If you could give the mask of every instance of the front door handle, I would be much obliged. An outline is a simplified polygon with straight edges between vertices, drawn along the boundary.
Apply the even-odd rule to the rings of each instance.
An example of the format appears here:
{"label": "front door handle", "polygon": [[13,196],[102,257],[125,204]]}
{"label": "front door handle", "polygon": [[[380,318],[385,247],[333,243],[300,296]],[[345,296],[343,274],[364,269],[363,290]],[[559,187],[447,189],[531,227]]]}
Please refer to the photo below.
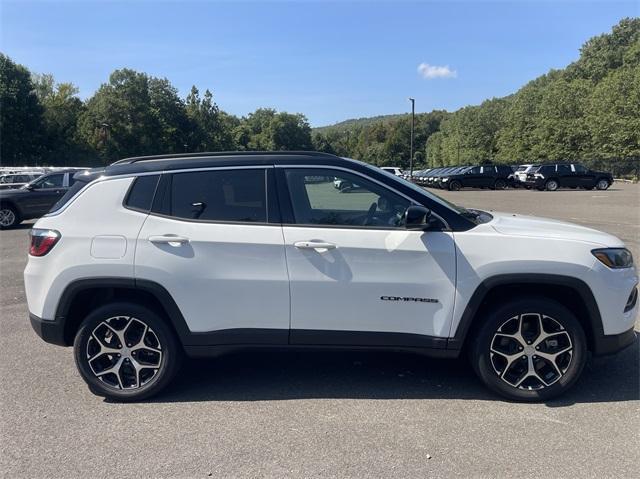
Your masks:
{"label": "front door handle", "polygon": [[157,244],[184,244],[189,243],[189,238],[177,235],[172,235],[168,234],[166,235],[161,235],[151,236],[147,239],[151,242]]}
{"label": "front door handle", "polygon": [[299,249],[307,249],[324,250],[328,250],[337,248],[336,244],[326,242],[310,241],[300,241],[294,243],[294,246]]}

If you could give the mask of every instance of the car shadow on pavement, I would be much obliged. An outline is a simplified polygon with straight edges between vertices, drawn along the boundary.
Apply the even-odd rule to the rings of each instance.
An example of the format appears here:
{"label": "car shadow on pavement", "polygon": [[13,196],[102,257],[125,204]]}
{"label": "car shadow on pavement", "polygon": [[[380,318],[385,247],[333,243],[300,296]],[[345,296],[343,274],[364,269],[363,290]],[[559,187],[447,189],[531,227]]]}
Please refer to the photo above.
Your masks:
{"label": "car shadow on pavement", "polygon": [[[362,399],[452,399],[501,400],[482,385],[465,359],[441,360],[403,353],[369,352],[247,352],[230,354],[209,360],[187,360],[180,374],[167,389],[152,401],[158,402],[231,401],[287,400],[331,398]],[[640,397],[639,343],[637,338],[635,343],[617,356],[590,359],[578,383],[562,397],[545,403],[550,407],[562,407],[580,403],[604,402],[636,400]]]}

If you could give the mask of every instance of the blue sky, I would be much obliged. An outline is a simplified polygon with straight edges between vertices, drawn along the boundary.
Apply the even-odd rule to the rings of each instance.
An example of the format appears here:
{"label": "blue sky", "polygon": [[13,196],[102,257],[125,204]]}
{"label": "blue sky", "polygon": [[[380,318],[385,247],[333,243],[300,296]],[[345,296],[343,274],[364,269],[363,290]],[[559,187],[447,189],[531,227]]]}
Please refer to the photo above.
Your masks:
{"label": "blue sky", "polygon": [[606,32],[623,17],[640,15],[639,2],[581,2],[577,1],[499,2],[308,2],[135,2],[1,1],[1,51],[35,72],[54,74],[56,80],[77,84],[84,99],[92,94],[114,69],[126,67],[169,79],[185,96],[192,84],[213,91],[217,104],[230,113],[244,115],[262,106],[306,114],[314,127],[352,118],[402,112],[409,108],[407,96],[415,96],[417,112],[441,108],[451,110],[495,96],[505,96],[551,68],[560,68],[577,58],[580,46],[591,36]]}

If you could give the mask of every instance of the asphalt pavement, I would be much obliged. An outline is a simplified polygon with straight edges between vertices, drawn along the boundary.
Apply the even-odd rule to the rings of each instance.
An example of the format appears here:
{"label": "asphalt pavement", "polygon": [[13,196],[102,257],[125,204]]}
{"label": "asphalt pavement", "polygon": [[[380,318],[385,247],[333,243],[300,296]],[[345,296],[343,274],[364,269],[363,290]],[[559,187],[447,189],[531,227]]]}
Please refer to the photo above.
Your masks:
{"label": "asphalt pavement", "polygon": [[[640,379],[638,342],[617,356],[590,360],[578,384],[562,398],[542,404],[514,404],[490,394],[476,378],[465,360],[434,360],[406,354],[376,353],[239,353],[212,360],[189,361],[168,390],[150,402],[116,405],[91,394],[75,370],[71,349],[46,344],[35,335],[28,322],[22,276],[26,260],[28,224],[19,229],[0,232],[0,476],[10,478],[33,477],[181,477],[423,477],[637,477],[640,454]],[[616,184],[609,191],[477,191],[441,192],[448,199],[465,206],[558,218],[608,231],[626,241],[636,258],[640,259],[640,185]]]}

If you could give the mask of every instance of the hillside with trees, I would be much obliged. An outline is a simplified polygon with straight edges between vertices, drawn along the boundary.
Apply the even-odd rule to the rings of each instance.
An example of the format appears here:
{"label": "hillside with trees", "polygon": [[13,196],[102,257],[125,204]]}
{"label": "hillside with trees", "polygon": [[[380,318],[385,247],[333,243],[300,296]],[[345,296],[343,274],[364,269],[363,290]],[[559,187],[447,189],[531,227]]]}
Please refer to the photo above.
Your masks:
{"label": "hillside with trees", "polygon": [[[468,106],[451,113],[436,111],[416,116],[416,144],[415,163],[419,166],[436,166],[493,162],[508,164],[553,161],[581,161],[589,164],[623,170],[636,167],[640,156],[640,18],[622,20],[608,33],[590,39],[582,46],[579,59],[562,70],[554,70],[532,81],[508,97],[488,99],[478,106]],[[321,149],[382,165],[397,165],[405,167],[409,164],[410,114],[347,121],[314,130],[314,144]]]}
{"label": "hillside with trees", "polygon": [[[312,130],[305,116],[262,108],[244,117],[237,117],[220,110],[210,90],[200,91],[195,85],[184,99],[169,80],[126,69],[115,70],[91,97],[81,100],[73,83],[56,83],[52,75],[37,75],[0,53],[0,160],[3,165],[45,164],[52,165],[94,165],[105,164],[127,156],[190,151],[315,149],[363,160],[378,165],[408,166],[411,117],[405,114],[349,120],[330,126]],[[533,80],[508,97],[488,99],[479,105],[464,107],[454,112],[436,111],[415,115],[415,163],[417,167],[490,162],[513,163],[577,160],[593,165],[625,170],[640,158],[640,18],[627,18],[612,28],[612,32],[589,39],[581,49],[579,58],[562,70],[553,70]]]}

